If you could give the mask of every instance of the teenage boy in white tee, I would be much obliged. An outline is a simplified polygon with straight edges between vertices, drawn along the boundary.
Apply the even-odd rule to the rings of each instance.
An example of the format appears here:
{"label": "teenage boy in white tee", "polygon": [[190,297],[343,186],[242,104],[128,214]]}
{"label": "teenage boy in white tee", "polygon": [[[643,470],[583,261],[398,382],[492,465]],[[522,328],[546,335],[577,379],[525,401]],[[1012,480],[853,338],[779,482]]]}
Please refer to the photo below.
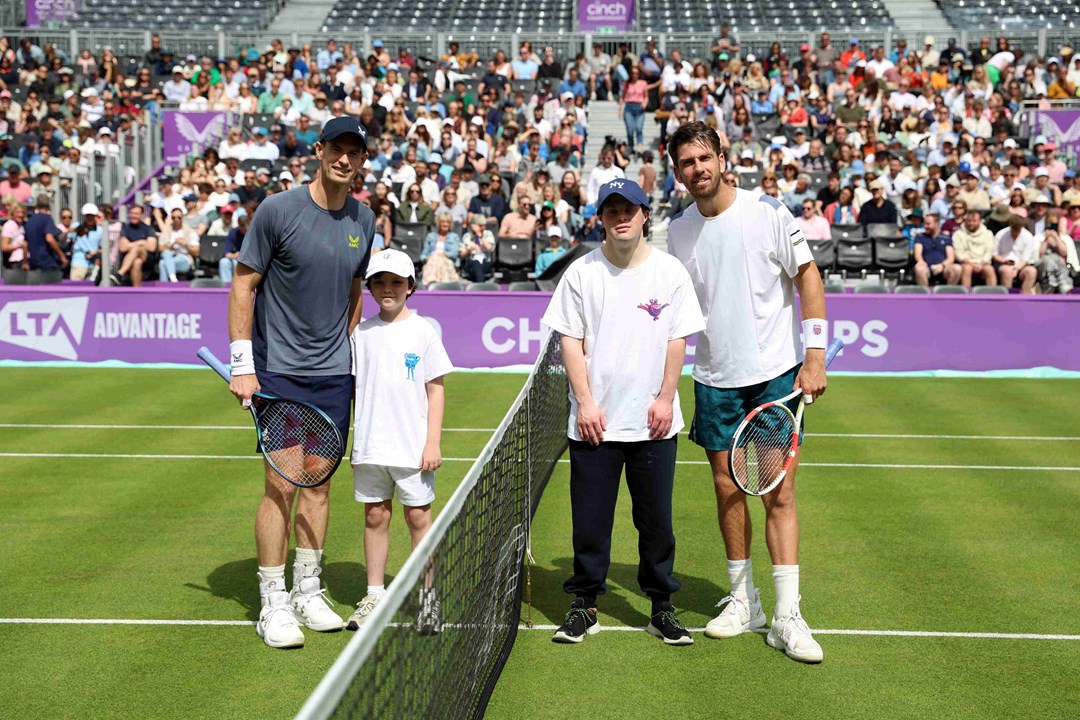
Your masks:
{"label": "teenage boy in white tee", "polygon": [[[728,470],[728,450],[739,423],[755,407],[801,388],[809,403],[826,390],[825,359],[827,336],[823,285],[801,229],[785,206],[772,197],[730,187],[723,182],[725,162],[718,134],[701,122],[682,125],[668,141],[676,176],[696,200],[669,227],[668,251],[687,267],[708,324],[699,336],[695,356],[695,412],[689,439],[704,447],[712,469],[721,530],[727,555],[731,594],[720,601],[723,611],[706,626],[707,637],[725,638],[763,627],[766,621],[753,581],[750,557],[751,524],[744,494],[735,487]],[[798,551],[799,529],[795,503],[796,460],[791,472],[776,490],[764,496],[767,543],[771,557],[776,603],[767,643],[802,662],[820,662],[824,656],[800,612]],[[800,323],[796,313],[795,288],[799,291],[804,342],[799,342]]]}
{"label": "teenage boy in white tee", "polygon": [[568,424],[570,446],[574,573],[564,584],[564,591],[575,596],[565,621],[552,638],[557,642],[577,643],[598,631],[596,599],[606,591],[605,581],[610,563],[611,534],[621,475],[625,466],[639,540],[639,586],[652,602],[650,632],[672,645],[689,645],[694,641],[677,616],[669,597],[682,585],[673,575],[675,539],[672,529],[672,501],[677,435],[684,426],[677,393],[687,337],[705,328],[688,273],[675,258],[647,246],[645,229],[650,213],[649,198],[635,182],[617,178],[599,187],[597,212],[605,231],[605,244],[571,264],[555,292],[542,322],[562,335],[563,358],[569,380],[571,409]]}
{"label": "teenage boy in white tee", "polygon": [[[367,593],[347,622],[348,630],[355,630],[366,621],[385,593],[385,570],[388,554],[393,494],[402,505],[414,548],[429,530],[432,521],[431,504],[434,499],[434,472],[442,463],[440,444],[444,405],[444,377],[454,369],[438,334],[432,325],[406,307],[406,300],[417,287],[413,262],[404,252],[390,249],[374,254],[366,271],[367,286],[379,308],[379,314],[361,323],[352,335],[355,382],[354,441],[351,457],[354,474],[355,500],[365,504],[364,550],[368,584]],[[425,635],[439,632],[439,602],[427,579],[421,591],[421,604],[416,630]]]}

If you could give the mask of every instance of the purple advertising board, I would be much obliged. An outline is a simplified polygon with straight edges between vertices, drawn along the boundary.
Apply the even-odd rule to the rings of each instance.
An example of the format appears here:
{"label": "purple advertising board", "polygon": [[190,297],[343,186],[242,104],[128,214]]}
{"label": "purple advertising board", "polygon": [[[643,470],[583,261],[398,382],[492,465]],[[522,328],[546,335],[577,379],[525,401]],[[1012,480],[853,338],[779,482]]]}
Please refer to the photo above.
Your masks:
{"label": "purple advertising board", "polygon": [[163,149],[165,162],[175,165],[181,157],[191,152],[194,147],[198,147],[200,152],[209,147],[217,148],[227,129],[227,117],[225,112],[194,112],[174,110],[165,110],[163,114]]}
{"label": "purple advertising board", "polygon": [[[1003,297],[999,296],[911,296],[829,295],[828,310],[832,336],[845,340],[846,348],[836,361],[835,370],[868,372],[940,370],[977,371],[1051,367],[1080,372],[1080,296]],[[88,287],[0,287],[0,359],[27,361],[102,361],[196,363],[195,352],[204,344],[223,357],[227,353],[226,290],[92,288]],[[544,333],[540,321],[550,296],[545,293],[456,293],[424,292],[414,295],[409,304],[439,329],[453,363],[463,369],[533,364]],[[375,311],[374,303],[368,302],[366,315]]]}
{"label": "purple advertising board", "polygon": [[26,0],[26,27],[40,27],[64,22],[79,9],[80,4],[79,0]]}
{"label": "purple advertising board", "polygon": [[583,32],[623,32],[632,30],[633,26],[635,6],[634,0],[580,0],[578,4],[578,12],[579,30]]}
{"label": "purple advertising board", "polygon": [[1075,156],[1080,153],[1080,110],[1071,109],[1039,110],[1034,113],[1033,127],[1035,134],[1045,135],[1048,140],[1054,142],[1057,146],[1057,152],[1061,155],[1070,155]]}

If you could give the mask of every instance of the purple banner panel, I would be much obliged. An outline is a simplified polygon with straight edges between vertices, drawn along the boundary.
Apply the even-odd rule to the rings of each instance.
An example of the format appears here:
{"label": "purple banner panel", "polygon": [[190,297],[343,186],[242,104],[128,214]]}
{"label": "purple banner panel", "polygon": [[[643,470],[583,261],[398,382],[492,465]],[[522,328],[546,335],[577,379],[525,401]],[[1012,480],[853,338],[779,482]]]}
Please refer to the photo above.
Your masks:
{"label": "purple banner panel", "polygon": [[[832,336],[845,340],[846,348],[836,361],[835,370],[864,372],[938,370],[987,371],[1047,366],[1080,372],[1080,296],[1007,297],[993,296],[907,296],[829,295],[828,310]],[[114,360],[136,363],[165,362],[195,364],[197,348],[206,344],[222,357],[227,351],[227,291],[178,289],[112,289],[0,286],[0,359],[28,361],[62,360],[91,362]],[[410,306],[439,329],[454,365],[465,369],[533,364],[543,333],[540,320],[550,297],[545,293],[456,293],[422,292],[410,298]],[[365,316],[376,311],[375,303],[368,301]]]}
{"label": "purple banner panel", "polygon": [[1040,110],[1034,113],[1034,126],[1035,134],[1045,135],[1048,140],[1056,143],[1058,155],[1075,155],[1080,153],[1080,110],[1072,109],[1053,110]]}
{"label": "purple banner panel", "polygon": [[216,148],[227,130],[227,117],[225,112],[194,112],[174,110],[165,110],[163,114],[163,148],[165,161],[170,164],[176,164],[182,156],[192,152],[193,148],[197,148],[200,153],[208,147]]}
{"label": "purple banner panel", "polygon": [[79,9],[80,0],[26,0],[26,27],[39,27],[59,24],[64,22]]}
{"label": "purple banner panel", "polygon": [[579,30],[583,32],[625,32],[633,29],[634,12],[635,8],[634,0],[580,0],[578,4],[578,12]]}

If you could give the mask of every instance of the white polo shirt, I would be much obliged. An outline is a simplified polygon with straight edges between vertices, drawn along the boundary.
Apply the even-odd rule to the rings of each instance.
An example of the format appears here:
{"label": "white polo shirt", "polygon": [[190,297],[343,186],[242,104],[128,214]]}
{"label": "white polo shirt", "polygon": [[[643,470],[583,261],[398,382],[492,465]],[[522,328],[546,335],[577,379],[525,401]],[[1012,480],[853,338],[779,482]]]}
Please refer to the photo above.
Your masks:
{"label": "white polo shirt", "polygon": [[[598,248],[570,265],[557,287],[543,318],[543,324],[569,337],[583,339],[588,383],[592,396],[605,415],[608,427],[603,434],[604,441],[631,442],[649,440],[648,409],[662,388],[668,341],[690,336],[706,327],[686,268],[664,252],[653,250],[641,265],[631,269],[620,269],[610,263]],[[571,389],[567,435],[574,440],[582,440],[577,430],[577,402]],[[676,392],[672,427],[666,437],[671,438],[685,426]]]}
{"label": "white polo shirt", "polygon": [[353,447],[350,459],[352,464],[371,464],[390,467],[419,468],[427,438],[428,404],[426,383],[453,372],[453,366],[434,327],[414,312],[406,319],[390,324],[375,316],[361,323],[351,335],[355,381]]}
{"label": "white polo shirt", "polygon": [[694,204],[668,226],[668,251],[682,262],[688,270],[706,320],[706,331],[698,337],[693,376],[700,383],[719,388],[743,387],[771,380],[794,367],[805,356],[800,339],[801,319],[797,312],[793,282],[800,266],[814,260],[803,233],[790,212],[777,199],[736,188],[735,202],[719,216],[705,219]]}

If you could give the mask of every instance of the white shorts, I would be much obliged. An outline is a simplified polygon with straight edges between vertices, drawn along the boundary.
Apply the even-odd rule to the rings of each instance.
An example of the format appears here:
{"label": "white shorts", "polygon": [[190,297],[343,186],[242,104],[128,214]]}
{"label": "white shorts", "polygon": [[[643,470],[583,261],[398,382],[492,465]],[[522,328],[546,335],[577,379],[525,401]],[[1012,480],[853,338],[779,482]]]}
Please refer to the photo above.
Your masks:
{"label": "white shorts", "polygon": [[392,467],[368,464],[353,465],[355,498],[357,502],[376,503],[389,500],[394,496],[395,486],[398,501],[404,506],[419,507],[432,503],[435,497],[434,488],[434,472],[422,472],[415,468]]}

